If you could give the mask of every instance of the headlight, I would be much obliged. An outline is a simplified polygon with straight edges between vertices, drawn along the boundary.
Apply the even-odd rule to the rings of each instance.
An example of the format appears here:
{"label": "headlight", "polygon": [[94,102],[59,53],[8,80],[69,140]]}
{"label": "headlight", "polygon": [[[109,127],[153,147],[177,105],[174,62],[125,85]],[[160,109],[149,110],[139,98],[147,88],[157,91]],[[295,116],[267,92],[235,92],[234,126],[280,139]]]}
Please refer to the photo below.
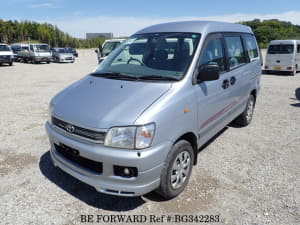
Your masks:
{"label": "headlight", "polygon": [[145,148],[150,147],[153,139],[155,127],[154,123],[153,123],[142,126],[136,126],[120,127],[116,127],[110,128],[106,136],[104,143],[104,145],[112,147],[122,148],[133,149],[141,149]]}

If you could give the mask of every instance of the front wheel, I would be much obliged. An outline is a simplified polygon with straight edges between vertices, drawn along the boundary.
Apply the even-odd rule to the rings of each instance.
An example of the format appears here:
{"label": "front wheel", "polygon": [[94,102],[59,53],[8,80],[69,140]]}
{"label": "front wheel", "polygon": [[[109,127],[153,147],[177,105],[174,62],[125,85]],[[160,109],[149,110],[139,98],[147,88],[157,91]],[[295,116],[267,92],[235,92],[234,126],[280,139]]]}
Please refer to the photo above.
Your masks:
{"label": "front wheel", "polygon": [[252,95],[250,95],[245,109],[243,113],[236,118],[235,123],[240,126],[246,126],[250,124],[253,116],[255,105],[255,97]]}
{"label": "front wheel", "polygon": [[170,199],[175,197],[181,193],[184,189],[187,184],[191,174],[192,168],[194,161],[194,153],[193,149],[191,145],[187,140],[181,140],[175,143],[167,157],[162,171],[161,178],[160,186],[157,191],[161,195],[166,199]]}

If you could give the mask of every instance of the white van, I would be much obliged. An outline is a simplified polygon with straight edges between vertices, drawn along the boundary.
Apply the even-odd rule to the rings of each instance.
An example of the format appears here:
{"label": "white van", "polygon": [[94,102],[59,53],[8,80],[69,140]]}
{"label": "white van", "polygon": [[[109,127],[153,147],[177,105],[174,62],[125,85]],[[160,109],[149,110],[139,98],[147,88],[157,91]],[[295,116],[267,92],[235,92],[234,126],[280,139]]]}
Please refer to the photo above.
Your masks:
{"label": "white van", "polygon": [[98,59],[98,64],[100,64],[112,51],[120,45],[122,45],[120,44],[126,40],[127,39],[108,39],[110,40],[105,40],[101,47],[100,45],[99,47],[99,51],[98,49],[94,51],[97,53]]}
{"label": "white van", "polygon": [[264,68],[266,73],[268,73],[271,71],[287,71],[291,73],[291,75],[295,75],[299,70],[300,72],[300,40],[273,40],[268,44],[268,48],[265,60],[265,64]]}
{"label": "white van", "polygon": [[0,66],[2,63],[6,63],[10,65],[11,67],[13,64],[14,58],[13,53],[11,49],[7,44],[1,43],[0,44]]}

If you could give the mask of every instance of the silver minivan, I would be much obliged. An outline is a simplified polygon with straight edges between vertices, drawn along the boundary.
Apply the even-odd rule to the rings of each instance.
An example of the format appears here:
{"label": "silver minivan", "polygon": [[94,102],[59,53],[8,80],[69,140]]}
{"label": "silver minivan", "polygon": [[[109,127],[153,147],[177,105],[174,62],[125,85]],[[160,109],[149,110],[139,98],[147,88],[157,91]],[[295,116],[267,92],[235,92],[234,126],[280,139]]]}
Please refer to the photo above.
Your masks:
{"label": "silver minivan", "polygon": [[258,45],[250,28],[244,25],[219,22],[189,21],[168,23],[151,26],[136,32],[111,53],[103,63],[92,73],[63,90],[52,99],[49,108],[49,117],[46,127],[51,147],[50,153],[54,165],[80,180],[94,187],[98,192],[122,196],[140,196],[156,189],[165,199],[173,198],[182,192],[187,184],[193,167],[197,161],[198,149],[202,146],[233,120],[240,126],[247,126],[251,121],[257,95],[260,88],[261,62]]}

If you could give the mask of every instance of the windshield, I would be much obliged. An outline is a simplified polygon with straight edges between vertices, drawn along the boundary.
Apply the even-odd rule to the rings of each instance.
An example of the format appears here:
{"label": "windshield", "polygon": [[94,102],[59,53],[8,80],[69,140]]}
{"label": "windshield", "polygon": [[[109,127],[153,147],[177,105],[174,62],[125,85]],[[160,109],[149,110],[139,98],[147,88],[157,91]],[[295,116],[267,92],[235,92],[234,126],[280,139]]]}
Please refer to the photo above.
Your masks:
{"label": "windshield", "polygon": [[110,73],[129,75],[136,78],[149,78],[149,80],[161,78],[165,81],[167,77],[171,80],[181,80],[191,61],[200,39],[200,34],[188,33],[151,33],[149,34],[141,34],[132,36],[128,39],[102,63],[100,65],[95,72],[99,74]]}
{"label": "windshield", "polygon": [[65,48],[65,52],[68,53],[72,53],[76,51],[72,48]]}
{"label": "windshield", "polygon": [[6,45],[0,45],[0,51],[11,51],[10,47]]}
{"label": "windshield", "polygon": [[290,44],[280,44],[276,45],[269,45],[268,52],[268,54],[292,54],[294,51],[294,45]]}
{"label": "windshield", "polygon": [[106,42],[103,47],[103,56],[107,56],[108,55],[117,47],[122,43],[118,42]]}
{"label": "windshield", "polygon": [[56,51],[59,53],[67,53],[67,51],[63,48],[61,48]]}
{"label": "windshield", "polygon": [[49,46],[44,44],[42,45],[35,45],[35,48],[37,52],[46,52],[50,51]]}

